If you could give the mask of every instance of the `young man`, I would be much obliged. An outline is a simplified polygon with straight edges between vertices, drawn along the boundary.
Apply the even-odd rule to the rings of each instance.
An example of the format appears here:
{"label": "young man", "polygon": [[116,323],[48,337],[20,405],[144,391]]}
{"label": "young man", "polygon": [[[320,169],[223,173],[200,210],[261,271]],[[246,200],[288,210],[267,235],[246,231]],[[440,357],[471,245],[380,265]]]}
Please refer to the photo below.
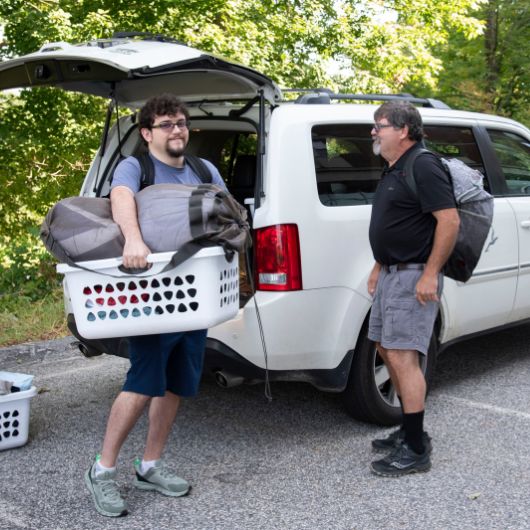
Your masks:
{"label": "young man", "polygon": [[442,269],[455,244],[459,226],[459,219],[449,177],[438,159],[433,155],[422,155],[415,161],[414,170],[418,191],[416,196],[406,183],[403,172],[407,158],[413,150],[420,148],[423,132],[421,116],[416,108],[408,102],[389,101],[377,109],[372,133],[374,153],[383,157],[386,162],[374,199],[369,232],[370,243],[376,261],[368,280],[368,291],[374,297],[369,326],[369,338],[373,340],[388,369],[402,407],[403,425],[384,439],[373,440],[373,449],[391,451],[385,458],[372,462],[371,469],[376,474],[384,476],[398,476],[430,469],[431,440],[423,428],[426,382],[420,366],[419,355],[427,355],[443,284]]}
{"label": "young man", "polygon": [[[166,468],[160,459],[170,432],[182,396],[191,397],[197,393],[201,375],[207,330],[189,332],[133,337],[129,339],[130,366],[123,389],[112,406],[101,453],[85,475],[85,482],[93,497],[97,512],[107,516],[115,517],[127,514],[127,504],[120,494],[115,479],[118,454],[125,440],[149,402],[149,424],[147,438],[142,460],[134,462],[135,486],[143,490],[154,490],[169,496],[181,496],[187,494],[190,488],[189,484]],[[189,113],[183,104],[172,95],[166,94],[149,99],[139,113],[139,129],[155,168],[155,184],[164,183],[200,184],[201,180],[186,163],[184,154],[189,138]],[[146,257],[151,252],[144,242],[138,224],[135,195],[140,189],[141,169],[137,159],[129,156],[116,167],[110,197],[114,220],[119,224],[125,239],[122,264],[129,268],[144,268],[147,264]],[[225,187],[219,172],[211,163],[204,161],[212,176],[212,183]]]}

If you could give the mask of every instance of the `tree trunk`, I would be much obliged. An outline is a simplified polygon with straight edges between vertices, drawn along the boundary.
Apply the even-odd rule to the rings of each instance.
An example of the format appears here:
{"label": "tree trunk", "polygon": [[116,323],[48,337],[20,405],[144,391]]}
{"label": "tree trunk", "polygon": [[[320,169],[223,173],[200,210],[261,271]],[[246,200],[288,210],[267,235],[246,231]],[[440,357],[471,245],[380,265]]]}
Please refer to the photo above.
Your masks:
{"label": "tree trunk", "polygon": [[499,11],[498,0],[490,0],[486,8],[485,50],[486,64],[486,91],[492,95],[496,93],[498,83],[500,74],[500,58],[498,52]]}

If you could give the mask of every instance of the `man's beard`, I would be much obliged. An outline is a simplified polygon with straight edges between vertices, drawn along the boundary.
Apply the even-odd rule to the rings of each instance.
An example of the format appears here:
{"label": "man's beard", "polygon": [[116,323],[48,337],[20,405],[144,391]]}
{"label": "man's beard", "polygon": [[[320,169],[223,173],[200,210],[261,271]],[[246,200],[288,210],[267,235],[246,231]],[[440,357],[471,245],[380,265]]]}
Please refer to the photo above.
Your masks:
{"label": "man's beard", "polygon": [[176,149],[169,146],[166,146],[166,151],[169,156],[173,158],[179,158],[183,156],[185,149],[185,148]]}
{"label": "man's beard", "polygon": [[381,152],[381,145],[379,140],[377,139],[376,138],[373,142],[372,146],[372,150],[375,156],[380,156]]}
{"label": "man's beard", "polygon": [[178,158],[182,157],[186,148],[188,142],[182,141],[182,147],[175,147],[170,143],[172,139],[168,139],[167,143],[166,144],[166,152],[170,157],[174,158]]}

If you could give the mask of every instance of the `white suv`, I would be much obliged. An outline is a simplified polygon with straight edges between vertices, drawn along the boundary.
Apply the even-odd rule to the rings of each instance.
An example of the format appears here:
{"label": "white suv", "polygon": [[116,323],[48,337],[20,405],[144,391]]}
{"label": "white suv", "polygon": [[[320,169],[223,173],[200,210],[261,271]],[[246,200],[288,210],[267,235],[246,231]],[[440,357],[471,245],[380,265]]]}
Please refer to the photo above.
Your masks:
{"label": "white suv", "polygon": [[[122,156],[133,154],[141,146],[134,113],[150,95],[171,91],[187,102],[192,118],[189,151],[211,161],[219,168],[231,192],[253,212],[254,254],[247,266],[255,278],[256,292],[242,288],[239,316],[209,331],[206,367],[224,385],[263,381],[267,367],[270,380],[306,381],[325,391],[342,392],[347,410],[357,419],[388,425],[399,420],[400,410],[387,370],[366,335],[371,300],[365,285],[374,260],[367,240],[372,198],[381,172],[381,160],[372,154],[370,133],[375,108],[386,96],[368,97],[372,103],[354,104],[338,100],[362,101],[363,96],[337,96],[322,90],[302,94],[296,101],[284,102],[279,88],[263,74],[164,39],[142,40],[124,37],[72,46],[63,43],[49,44],[36,53],[0,64],[0,88],[46,85],[114,98],[114,104],[130,108],[134,112],[104,132],[102,144],[86,177],[80,194],[106,196],[114,167]],[[484,173],[487,188],[495,197],[495,215],[491,232],[474,275],[465,285],[446,279],[440,312],[425,369],[428,378],[432,375],[437,352],[459,339],[530,320],[530,129],[506,118],[452,110],[439,101],[411,99],[418,104],[424,121],[427,147],[446,156],[459,158]],[[73,315],[68,315],[70,329],[81,340],[81,349],[88,355],[104,352],[126,356],[126,340],[86,341],[77,332]],[[258,316],[261,322],[268,363],[263,352]]]}

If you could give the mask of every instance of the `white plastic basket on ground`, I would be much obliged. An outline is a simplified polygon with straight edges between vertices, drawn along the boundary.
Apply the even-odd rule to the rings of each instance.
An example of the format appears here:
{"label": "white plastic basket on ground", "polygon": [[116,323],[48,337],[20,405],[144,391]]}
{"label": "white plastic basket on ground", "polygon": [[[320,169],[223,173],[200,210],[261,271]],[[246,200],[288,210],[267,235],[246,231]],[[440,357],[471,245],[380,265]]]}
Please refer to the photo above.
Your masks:
{"label": "white plastic basket on ground", "polygon": [[229,262],[221,247],[204,248],[171,271],[161,272],[174,253],[168,252],[148,255],[150,268],[143,273],[132,275],[120,270],[121,258],[80,262],[79,265],[94,272],[62,264],[57,265],[57,272],[64,274],[79,334],[88,339],[132,336],[184,331],[208,328],[235,317],[239,308],[239,270],[237,253]]}
{"label": "white plastic basket on ground", "polygon": [[0,450],[22,446],[27,442],[29,430],[30,408],[30,399],[37,394],[35,385],[28,390],[12,393],[0,396]]}

